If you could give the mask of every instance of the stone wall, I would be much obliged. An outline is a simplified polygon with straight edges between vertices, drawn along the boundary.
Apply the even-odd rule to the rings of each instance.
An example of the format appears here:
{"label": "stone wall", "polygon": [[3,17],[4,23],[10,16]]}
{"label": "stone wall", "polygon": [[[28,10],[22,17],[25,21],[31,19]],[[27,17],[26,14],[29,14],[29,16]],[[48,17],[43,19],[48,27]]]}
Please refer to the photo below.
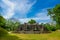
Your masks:
{"label": "stone wall", "polygon": [[36,34],[43,33],[44,29],[44,26],[37,24],[28,24],[24,23],[26,24],[21,24],[16,31],[18,33],[25,33],[29,34],[33,33]]}

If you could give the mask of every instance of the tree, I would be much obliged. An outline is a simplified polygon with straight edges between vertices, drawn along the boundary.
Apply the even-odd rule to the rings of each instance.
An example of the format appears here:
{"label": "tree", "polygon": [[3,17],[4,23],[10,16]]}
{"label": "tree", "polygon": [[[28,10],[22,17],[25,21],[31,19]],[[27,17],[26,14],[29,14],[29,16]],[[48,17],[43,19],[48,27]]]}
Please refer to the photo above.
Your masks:
{"label": "tree", "polygon": [[8,30],[9,31],[13,29],[14,24],[11,20],[7,20],[6,23],[6,30]]}
{"label": "tree", "polygon": [[44,25],[44,23],[39,24],[42,25]]}
{"label": "tree", "polygon": [[46,30],[49,31],[56,31],[56,27],[52,25],[51,25],[48,23],[47,23],[44,25]]}
{"label": "tree", "polygon": [[27,23],[33,24],[37,22],[36,21],[32,19]]}
{"label": "tree", "polygon": [[17,20],[14,24],[14,30],[15,30],[20,26],[20,22],[18,21]]}
{"label": "tree", "polygon": [[53,8],[52,9],[48,9],[48,15],[50,15],[50,16],[53,20],[54,22],[55,20],[56,24],[58,24],[60,27],[60,4],[57,5]]}
{"label": "tree", "polygon": [[4,17],[0,15],[0,26],[3,28],[5,28],[5,24],[6,22],[5,18],[2,18]]}
{"label": "tree", "polygon": [[18,21],[7,20],[6,25],[7,28],[5,28],[9,31],[13,31],[17,29],[20,24],[20,22]]}

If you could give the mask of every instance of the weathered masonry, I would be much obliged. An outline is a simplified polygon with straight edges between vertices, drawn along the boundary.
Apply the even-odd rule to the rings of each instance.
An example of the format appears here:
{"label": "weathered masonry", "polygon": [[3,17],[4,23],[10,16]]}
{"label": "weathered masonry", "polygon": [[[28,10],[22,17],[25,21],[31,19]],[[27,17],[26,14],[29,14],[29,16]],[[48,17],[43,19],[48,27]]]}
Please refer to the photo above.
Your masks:
{"label": "weathered masonry", "polygon": [[23,33],[26,34],[24,33],[29,34],[36,34],[43,33],[44,29],[44,26],[37,24],[30,24],[24,23],[26,24],[21,24],[16,31],[18,33]]}

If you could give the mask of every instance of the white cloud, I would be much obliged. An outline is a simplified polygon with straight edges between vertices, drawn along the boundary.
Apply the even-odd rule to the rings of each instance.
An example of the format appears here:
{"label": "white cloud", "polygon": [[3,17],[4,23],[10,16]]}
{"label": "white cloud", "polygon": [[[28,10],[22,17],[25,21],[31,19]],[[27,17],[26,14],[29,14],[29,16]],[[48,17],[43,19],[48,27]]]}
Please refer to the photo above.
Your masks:
{"label": "white cloud", "polygon": [[23,18],[21,19],[20,17],[19,21],[22,23],[26,23],[32,19],[39,23],[47,23],[49,19],[50,22],[50,18],[51,17],[47,16],[47,10],[46,9],[42,9],[42,10],[39,11],[41,12],[36,13],[34,17],[32,18]]}
{"label": "white cloud", "polygon": [[26,19],[20,19],[18,20],[22,23],[26,23],[31,19],[24,18]]}
{"label": "white cloud", "polygon": [[50,16],[47,16],[47,9],[43,9],[35,15],[37,17],[41,19],[39,20],[49,20],[50,18]]}
{"label": "white cloud", "polygon": [[[14,10],[19,12],[19,15],[21,15],[20,18],[26,18],[27,14],[35,3],[36,3],[36,0],[31,3],[30,0],[20,0],[21,1],[17,3],[17,1],[15,2],[16,4],[16,8],[15,6],[16,9]],[[19,1],[19,0],[18,0],[18,1]]]}
{"label": "white cloud", "polygon": [[[35,17],[33,18],[29,18],[19,19],[20,22],[23,23],[25,22],[26,24],[29,20],[33,19],[37,21],[38,22],[39,20],[39,23],[48,23],[50,20],[50,16],[47,16],[47,10],[46,9],[42,9],[40,12],[36,13]],[[49,21],[48,22],[48,20],[49,20]]]}
{"label": "white cloud", "polygon": [[21,1],[17,3],[17,0],[16,3],[16,10],[18,10],[22,13],[20,14],[26,14],[26,11],[27,13],[36,2],[36,0],[33,2],[31,4],[29,0],[21,0]]}
{"label": "white cloud", "polygon": [[19,11],[19,15],[22,17],[26,17],[26,15],[27,13],[36,2],[36,0],[31,3],[30,0],[10,0],[12,1],[8,0],[2,0],[4,4],[3,6],[7,5],[9,7],[3,7],[7,9],[5,10],[4,11],[5,15],[3,15],[6,19],[9,18],[13,17],[15,15],[15,11]]}
{"label": "white cloud", "polygon": [[[4,10],[5,12],[4,11],[5,15],[3,15],[7,20],[7,18],[11,18],[15,15],[15,11],[19,12],[18,15],[19,13],[20,17],[25,17],[25,18],[21,19],[19,19],[21,23],[27,22],[32,19],[37,20],[35,21],[40,20],[49,20],[50,18],[51,17],[47,16],[46,12],[47,13],[46,9],[42,9],[40,12],[36,13],[35,17],[33,18],[26,18],[26,16],[26,15],[30,10],[32,7],[36,2],[36,0],[34,0],[31,4],[30,0],[16,0],[12,1],[8,0],[1,0],[5,3],[2,7],[6,8],[6,10]],[[3,7],[6,5],[7,5],[7,7]]]}
{"label": "white cloud", "polygon": [[[7,8],[6,6],[7,12],[5,12],[4,18],[9,19],[7,18],[11,18],[14,14],[14,6],[16,5],[8,0],[1,0],[9,7]],[[3,4],[3,6],[4,6],[4,5]]]}
{"label": "white cloud", "polygon": [[46,20],[50,19],[50,17],[42,13],[39,13],[35,16],[41,20]]}
{"label": "white cloud", "polygon": [[38,18],[23,18],[25,19],[20,19],[18,20],[22,23],[26,23],[32,19],[37,21],[38,20],[40,19]]}
{"label": "white cloud", "polygon": [[[20,19],[18,20],[22,23],[26,23],[32,19],[36,21],[37,23],[39,20],[39,24],[40,23],[48,23],[46,21],[44,22],[44,20],[43,18],[37,18],[39,17],[35,18],[26,18]],[[42,19],[43,22],[41,22]],[[47,20],[49,19],[45,19],[46,20]]]}

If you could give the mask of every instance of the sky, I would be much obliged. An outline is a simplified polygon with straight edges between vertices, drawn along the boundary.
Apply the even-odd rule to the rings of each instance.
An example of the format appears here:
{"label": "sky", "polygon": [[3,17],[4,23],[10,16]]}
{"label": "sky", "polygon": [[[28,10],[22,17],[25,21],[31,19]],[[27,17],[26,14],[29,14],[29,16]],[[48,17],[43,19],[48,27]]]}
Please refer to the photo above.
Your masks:
{"label": "sky", "polygon": [[60,4],[60,0],[0,0],[0,14],[6,19],[13,19],[14,18],[18,20],[22,23],[28,22],[28,21],[32,19],[36,20],[37,23],[50,23],[51,21],[50,16],[47,16],[48,12],[47,9],[55,7],[57,4]]}

